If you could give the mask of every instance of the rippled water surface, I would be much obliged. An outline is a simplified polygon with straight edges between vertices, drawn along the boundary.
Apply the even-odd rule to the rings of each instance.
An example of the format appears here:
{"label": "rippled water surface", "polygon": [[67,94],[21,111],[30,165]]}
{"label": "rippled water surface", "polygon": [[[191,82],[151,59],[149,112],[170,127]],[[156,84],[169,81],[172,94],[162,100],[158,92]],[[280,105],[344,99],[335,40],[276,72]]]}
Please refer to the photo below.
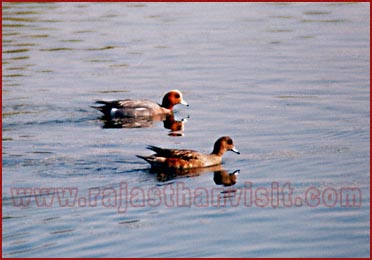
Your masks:
{"label": "rippled water surface", "polygon": [[[2,244],[4,257],[267,257],[368,257],[370,253],[370,181],[370,120],[370,57],[370,22],[369,3],[135,3],[3,3],[2,47]],[[191,107],[177,106],[175,116],[181,127],[172,132],[168,124],[154,122],[144,127],[109,128],[104,126],[98,111],[90,107],[98,99],[147,98],[160,103],[163,93],[171,89],[180,89]],[[148,155],[147,145],[192,149],[210,152],[216,139],[224,135],[231,136],[241,154],[225,153],[223,166],[175,177],[149,171],[147,164],[134,155]]]}

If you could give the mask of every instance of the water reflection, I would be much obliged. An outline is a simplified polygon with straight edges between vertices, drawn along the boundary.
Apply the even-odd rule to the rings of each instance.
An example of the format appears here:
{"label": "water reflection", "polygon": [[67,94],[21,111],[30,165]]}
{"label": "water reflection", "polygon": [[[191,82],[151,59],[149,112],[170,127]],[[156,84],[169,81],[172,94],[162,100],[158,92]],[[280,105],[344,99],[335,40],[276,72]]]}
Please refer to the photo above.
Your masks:
{"label": "water reflection", "polygon": [[222,169],[222,170],[214,172],[214,181],[216,185],[230,186],[235,185],[237,181],[237,177],[240,172],[240,170],[239,169],[234,171],[235,172],[230,173]]}
{"label": "water reflection", "polygon": [[170,130],[168,134],[171,136],[183,136],[184,129],[184,125],[188,118],[190,118],[188,115],[187,118],[177,119],[174,114],[169,115],[161,115],[150,117],[120,117],[109,119],[104,116],[100,118],[102,120],[103,124],[102,128],[144,128],[153,127],[155,123],[162,121],[164,128]]}
{"label": "water reflection", "polygon": [[222,165],[217,165],[209,167],[202,168],[180,169],[165,169],[151,168],[150,171],[151,174],[156,174],[156,177],[159,182],[167,182],[174,179],[200,176],[201,174],[209,172],[214,172],[213,178],[215,185],[232,186],[237,183],[237,177],[240,171],[241,170],[236,170],[230,173],[223,168]]}
{"label": "water reflection", "polygon": [[163,121],[163,125],[165,129],[169,129],[170,131],[168,135],[173,136],[183,136],[184,129],[184,125],[190,117],[188,115],[187,118],[183,118],[180,120],[175,119],[174,114],[173,114],[169,116]]}

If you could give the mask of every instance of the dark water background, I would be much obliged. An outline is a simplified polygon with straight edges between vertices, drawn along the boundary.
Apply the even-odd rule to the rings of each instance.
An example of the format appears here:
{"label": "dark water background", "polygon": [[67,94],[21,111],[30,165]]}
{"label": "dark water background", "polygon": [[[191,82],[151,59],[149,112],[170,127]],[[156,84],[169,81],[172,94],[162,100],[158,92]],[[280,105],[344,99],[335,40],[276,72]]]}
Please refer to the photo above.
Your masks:
{"label": "dark water background", "polygon": [[[199,256],[212,257],[368,257],[370,253],[370,146],[370,56],[370,3],[107,3],[3,3],[2,116],[2,244],[4,257],[195,257]],[[160,102],[164,92],[175,88],[182,90],[191,107],[177,107],[176,118],[190,118],[184,123],[183,136],[174,136],[158,121],[148,128],[102,129],[99,112],[89,107],[98,99],[145,98]],[[226,153],[222,169],[204,171],[193,176],[162,181],[135,154],[149,154],[145,147],[149,144],[175,148],[190,148],[210,153],[214,140],[223,135],[231,135],[241,154]],[[214,174],[232,172],[239,169],[237,183],[230,187],[216,186]],[[76,188],[77,200],[65,205],[63,198],[58,200],[56,188]],[[353,188],[357,196],[354,207],[345,206],[344,188]],[[34,193],[17,193],[12,188],[29,188]],[[270,195],[283,188],[284,194],[271,199]],[[305,204],[305,198],[312,199],[313,204]],[[20,207],[21,199],[29,205]],[[248,199],[256,194],[250,206]]]}

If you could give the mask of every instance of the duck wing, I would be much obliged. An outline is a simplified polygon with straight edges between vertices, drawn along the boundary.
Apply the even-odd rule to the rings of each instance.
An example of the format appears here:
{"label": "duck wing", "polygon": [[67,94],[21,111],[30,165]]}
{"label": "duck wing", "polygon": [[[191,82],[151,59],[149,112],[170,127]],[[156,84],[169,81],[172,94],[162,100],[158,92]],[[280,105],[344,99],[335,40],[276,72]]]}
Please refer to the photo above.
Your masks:
{"label": "duck wing", "polygon": [[100,100],[95,102],[96,104],[100,104],[105,106],[110,109],[114,108],[119,109],[123,109],[130,108],[134,109],[143,108],[150,109],[154,109],[159,107],[159,105],[149,100],[138,100],[127,99],[123,100],[107,101]]}
{"label": "duck wing", "polygon": [[157,154],[154,156],[158,157],[171,158],[175,159],[179,159],[188,161],[198,159],[200,155],[197,151],[191,150],[170,149],[161,148],[156,146],[155,146],[151,146],[151,145],[146,147],[149,149],[155,152]]}
{"label": "duck wing", "polygon": [[100,104],[104,106],[98,107],[94,107],[103,113],[104,113],[107,118],[135,117],[141,116],[146,117],[150,117],[154,115],[164,113],[162,108],[157,104],[149,100],[140,100],[124,99],[126,100],[106,101],[96,101],[96,104]]}

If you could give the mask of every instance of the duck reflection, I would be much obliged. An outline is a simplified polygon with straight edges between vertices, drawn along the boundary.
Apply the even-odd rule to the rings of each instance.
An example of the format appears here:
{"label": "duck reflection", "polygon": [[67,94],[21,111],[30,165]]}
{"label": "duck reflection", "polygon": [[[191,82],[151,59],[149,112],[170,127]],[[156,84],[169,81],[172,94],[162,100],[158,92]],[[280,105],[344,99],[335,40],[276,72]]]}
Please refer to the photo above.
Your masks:
{"label": "duck reflection", "polygon": [[156,174],[156,177],[159,182],[166,182],[175,179],[180,178],[195,177],[207,172],[214,172],[214,177],[213,179],[216,185],[231,186],[237,183],[237,177],[240,170],[237,170],[231,173],[223,169],[221,165],[216,166],[202,168],[180,169],[163,169],[151,168],[150,173]]}
{"label": "duck reflection", "polygon": [[164,128],[170,130],[169,135],[172,136],[183,136],[184,126],[185,123],[189,117],[188,115],[186,118],[178,119],[175,118],[174,114],[169,115],[161,115],[149,117],[119,117],[107,119],[104,115],[101,119],[104,123],[103,128],[146,128],[153,127],[156,122],[162,121]]}
{"label": "duck reflection", "polygon": [[214,181],[216,185],[230,186],[235,185],[237,181],[237,177],[240,172],[240,170],[235,170],[234,172],[230,173],[224,170],[219,170],[221,171],[215,171],[214,174]]}
{"label": "duck reflection", "polygon": [[173,136],[183,136],[184,129],[184,125],[190,117],[188,116],[185,118],[180,119],[182,120],[176,120],[174,116],[174,114],[172,114],[166,118],[163,122],[163,125],[165,129],[169,129],[170,131],[168,135]]}

